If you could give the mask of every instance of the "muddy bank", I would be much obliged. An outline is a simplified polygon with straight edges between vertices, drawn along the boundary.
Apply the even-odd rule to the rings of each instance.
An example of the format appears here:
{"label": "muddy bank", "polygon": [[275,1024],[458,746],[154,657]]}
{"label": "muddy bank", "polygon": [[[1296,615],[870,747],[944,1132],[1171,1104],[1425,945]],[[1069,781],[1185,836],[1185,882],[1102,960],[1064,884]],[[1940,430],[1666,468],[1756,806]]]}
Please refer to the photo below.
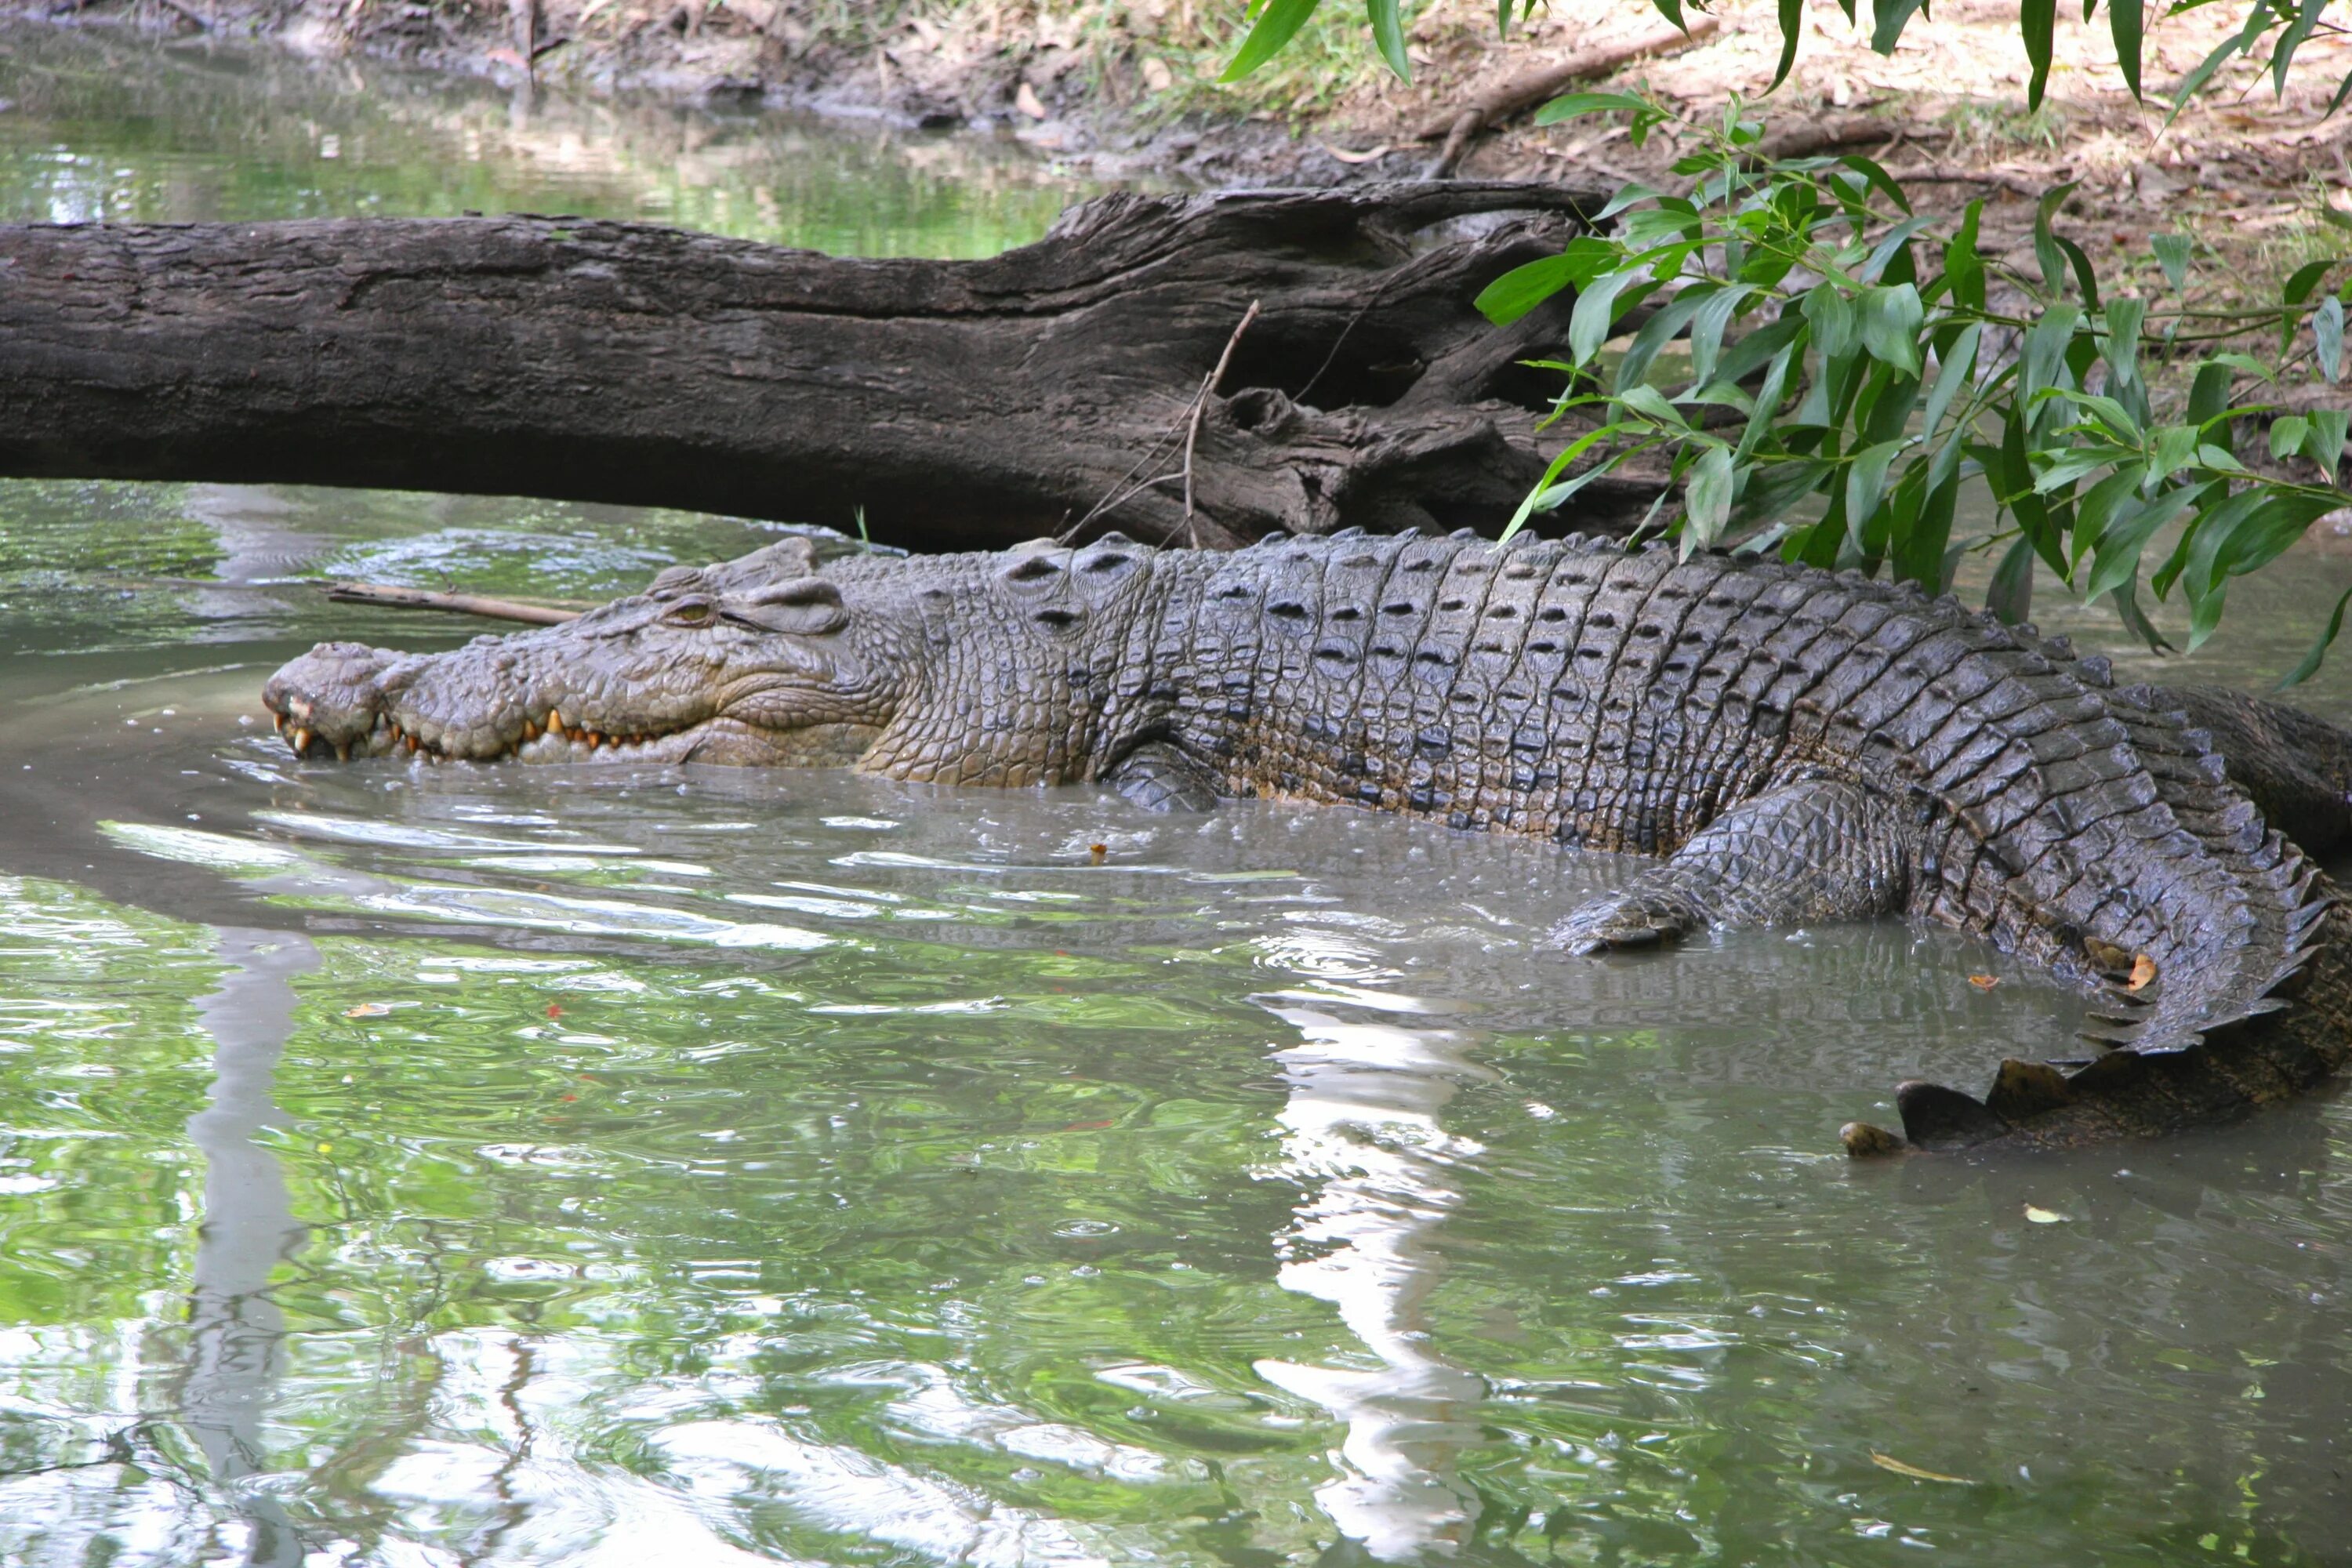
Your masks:
{"label": "muddy bank", "polygon": [[[793,108],[915,127],[988,130],[1095,177],[1210,185],[1329,184],[1424,176],[1450,146],[1458,173],[1483,178],[1663,179],[1685,145],[1670,131],[1633,147],[1621,126],[1594,122],[1537,131],[1528,114],[1583,61],[1614,65],[1586,86],[1648,89],[1694,116],[1740,100],[1767,120],[1780,153],[1870,151],[1937,200],[1986,199],[1990,234],[2021,237],[2041,191],[2071,179],[2084,247],[2156,283],[2146,237],[2163,228],[2196,232],[2249,297],[2274,294],[2277,279],[2329,246],[2318,203],[2352,184],[2338,148],[2352,117],[2326,117],[2326,93],[2352,60],[2352,44],[2315,37],[2284,100],[2232,81],[2169,125],[2119,88],[2105,23],[2061,17],[2050,103],[2030,114],[2021,105],[2026,68],[2011,0],[1944,5],[1884,58],[1827,9],[1811,16],[1790,82],[1759,105],[1780,46],[1769,0],[1726,0],[1691,40],[1676,39],[1636,0],[1559,0],[1506,43],[1496,40],[1489,0],[1433,0],[1410,29],[1414,81],[1401,83],[1370,57],[1354,8],[1331,5],[1276,63],[1238,86],[1214,82],[1237,32],[1241,0],[96,0],[89,5],[19,6],[19,13],[79,25],[113,23],[199,37],[252,37],[316,58],[369,55],[496,79],[515,89],[662,94],[743,107]],[[2227,24],[2213,6],[2170,17],[2149,47],[2148,79],[2158,91],[2200,59]],[[1486,111],[1463,135],[1465,109]]]}

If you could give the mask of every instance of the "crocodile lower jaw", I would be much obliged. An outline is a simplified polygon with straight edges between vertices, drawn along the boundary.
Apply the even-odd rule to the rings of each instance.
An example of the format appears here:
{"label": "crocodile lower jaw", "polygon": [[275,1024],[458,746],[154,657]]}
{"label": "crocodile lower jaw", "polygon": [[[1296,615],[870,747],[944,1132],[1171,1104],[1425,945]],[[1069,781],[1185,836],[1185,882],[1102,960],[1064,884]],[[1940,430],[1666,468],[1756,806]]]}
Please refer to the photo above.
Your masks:
{"label": "crocodile lower jaw", "polygon": [[492,763],[509,761],[541,763],[616,761],[671,762],[686,760],[705,723],[666,731],[608,734],[578,723],[566,724],[561,710],[551,710],[539,719],[526,721],[520,732],[494,751],[452,751],[444,742],[419,735],[386,716],[380,716],[372,733],[359,742],[332,742],[279,714],[272,716],[274,723],[298,758],[320,761],[331,754],[341,762],[367,757],[412,757],[421,761]]}
{"label": "crocodile lower jaw", "polygon": [[525,725],[522,732],[494,752],[454,752],[383,717],[365,741],[335,744],[278,714],[273,720],[297,756],[307,760],[378,758],[438,763],[568,764],[593,763],[666,764],[688,763],[757,766],[854,766],[879,731],[873,726],[834,722],[776,731],[723,716],[661,732],[610,734],[564,721],[560,710]]}

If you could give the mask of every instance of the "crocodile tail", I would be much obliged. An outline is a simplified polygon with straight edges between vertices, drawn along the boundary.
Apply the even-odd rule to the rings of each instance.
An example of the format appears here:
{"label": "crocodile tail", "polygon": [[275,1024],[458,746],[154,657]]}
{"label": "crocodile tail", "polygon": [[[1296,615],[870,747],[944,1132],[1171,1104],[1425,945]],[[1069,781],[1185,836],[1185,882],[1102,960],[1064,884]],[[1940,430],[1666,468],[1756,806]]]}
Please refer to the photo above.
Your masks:
{"label": "crocodile tail", "polygon": [[[2233,872],[2232,931],[2200,933],[2228,946],[2216,983],[2198,987],[2145,969],[2105,980],[2083,1033],[2100,1054],[2086,1063],[2004,1060],[1982,1098],[1927,1081],[1902,1084],[1895,1094],[1906,1141],[1918,1147],[2065,1146],[2212,1123],[2310,1089],[2352,1058],[2352,915],[2340,908],[2336,889],[2296,845],[2266,826],[2246,798],[2227,782],[2210,736],[2181,713],[2138,706],[2139,690],[2116,694],[2110,706],[2177,822]],[[1848,1150],[1862,1155],[1898,1145],[1877,1129],[1855,1123],[1845,1133]],[[2087,684],[2104,687],[2104,668],[2085,659]]]}

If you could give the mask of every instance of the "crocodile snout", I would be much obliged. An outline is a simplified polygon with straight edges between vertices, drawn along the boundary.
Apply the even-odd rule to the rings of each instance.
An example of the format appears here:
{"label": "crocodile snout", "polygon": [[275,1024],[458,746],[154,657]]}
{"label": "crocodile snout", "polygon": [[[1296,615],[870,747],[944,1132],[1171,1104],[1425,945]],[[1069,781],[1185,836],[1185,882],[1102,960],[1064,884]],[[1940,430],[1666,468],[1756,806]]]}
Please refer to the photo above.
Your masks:
{"label": "crocodile snout", "polygon": [[354,752],[369,750],[385,719],[387,696],[383,677],[404,656],[354,643],[325,643],[281,668],[266,684],[262,700],[298,757],[310,755],[314,745],[348,761]]}

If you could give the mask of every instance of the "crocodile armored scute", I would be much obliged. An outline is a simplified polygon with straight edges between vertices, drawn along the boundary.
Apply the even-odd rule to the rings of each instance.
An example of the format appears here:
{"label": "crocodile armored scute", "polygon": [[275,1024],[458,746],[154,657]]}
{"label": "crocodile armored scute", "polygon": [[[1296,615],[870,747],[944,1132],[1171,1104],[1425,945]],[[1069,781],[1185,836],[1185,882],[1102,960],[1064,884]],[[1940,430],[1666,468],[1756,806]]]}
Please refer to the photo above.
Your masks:
{"label": "crocodile armored scute", "polygon": [[1217,552],[1154,550],[1112,535],[1076,549],[1044,542],[996,555],[820,558],[798,538],[730,563],[664,572],[649,588],[568,623],[425,657],[329,643],[274,676],[264,697],[297,752],[311,756],[854,765],[904,779],[1004,786],[1099,781],[1157,810],[1248,795],[1354,805],[1663,859],[1610,896],[1567,911],[1552,940],[1575,953],[1648,948],[1699,929],[1900,914],[1979,934],[2096,994],[2087,1058],[2001,1064],[1982,1098],[1924,1083],[1897,1089],[1906,1138],[1853,1123],[1848,1149],[2065,1143],[2210,1121],[2311,1088],[2352,1054],[2352,989],[2343,915],[2310,858],[2347,836],[2352,735],[2286,709],[2210,689],[2116,688],[2105,662],[1910,587],[1770,562],[1623,548],[1609,541],[1340,535]]}

